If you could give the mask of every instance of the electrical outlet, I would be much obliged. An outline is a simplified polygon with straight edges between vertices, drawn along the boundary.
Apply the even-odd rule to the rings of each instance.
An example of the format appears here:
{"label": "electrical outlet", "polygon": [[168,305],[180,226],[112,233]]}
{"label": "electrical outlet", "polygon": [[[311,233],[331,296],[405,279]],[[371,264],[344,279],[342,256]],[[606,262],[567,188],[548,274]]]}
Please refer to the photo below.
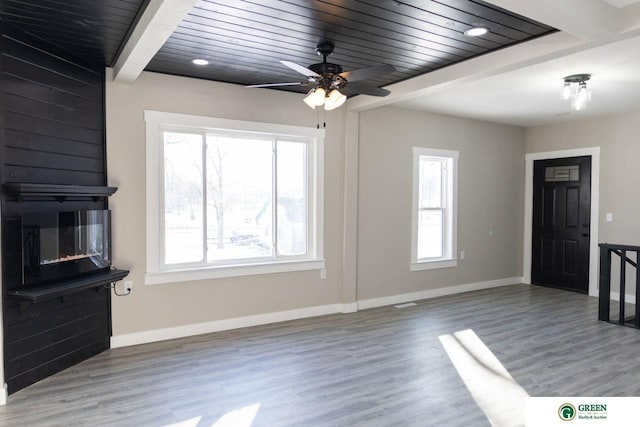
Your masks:
{"label": "electrical outlet", "polygon": [[133,281],[124,281],[124,292],[127,293],[127,294],[132,292],[133,290]]}
{"label": "electrical outlet", "polygon": [[326,269],[321,269],[320,272],[320,278],[322,279],[326,279]]}
{"label": "electrical outlet", "polygon": [[460,252],[460,259],[465,259],[465,252],[466,251],[462,250]]}

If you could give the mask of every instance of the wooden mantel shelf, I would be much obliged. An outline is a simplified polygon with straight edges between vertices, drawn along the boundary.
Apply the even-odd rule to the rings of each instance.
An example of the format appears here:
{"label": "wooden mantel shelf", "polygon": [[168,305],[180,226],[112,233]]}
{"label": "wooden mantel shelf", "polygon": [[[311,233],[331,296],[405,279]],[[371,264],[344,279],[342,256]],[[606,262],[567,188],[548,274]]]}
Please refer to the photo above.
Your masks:
{"label": "wooden mantel shelf", "polygon": [[4,193],[14,196],[17,200],[36,198],[52,198],[61,201],[69,197],[87,197],[97,199],[109,197],[117,191],[118,187],[100,186],[68,185],[52,184],[16,183],[8,183],[3,186]]}
{"label": "wooden mantel shelf", "polygon": [[6,295],[10,297],[28,302],[36,303],[88,289],[98,287],[115,282],[124,278],[129,274],[129,270],[121,270],[114,269],[104,272],[95,273],[64,280],[40,285],[23,287],[18,289],[7,291]]}

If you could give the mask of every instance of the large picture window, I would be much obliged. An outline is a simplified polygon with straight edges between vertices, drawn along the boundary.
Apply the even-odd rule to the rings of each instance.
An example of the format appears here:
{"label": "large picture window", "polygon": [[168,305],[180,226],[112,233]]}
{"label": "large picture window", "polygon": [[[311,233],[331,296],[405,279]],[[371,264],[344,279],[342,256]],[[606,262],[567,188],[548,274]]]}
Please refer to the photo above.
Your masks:
{"label": "large picture window", "polygon": [[414,180],[413,184],[412,253],[411,270],[421,270],[434,268],[451,267],[456,265],[456,229],[457,171],[458,151],[428,149],[414,146],[413,153],[413,166]]}
{"label": "large picture window", "polygon": [[166,113],[146,112],[148,147],[148,176],[153,175],[148,183],[148,215],[152,217],[148,227],[149,262],[146,282],[151,283],[308,269],[324,268],[322,257],[321,220],[322,192],[321,184],[322,156],[322,133],[313,129],[187,116]]}

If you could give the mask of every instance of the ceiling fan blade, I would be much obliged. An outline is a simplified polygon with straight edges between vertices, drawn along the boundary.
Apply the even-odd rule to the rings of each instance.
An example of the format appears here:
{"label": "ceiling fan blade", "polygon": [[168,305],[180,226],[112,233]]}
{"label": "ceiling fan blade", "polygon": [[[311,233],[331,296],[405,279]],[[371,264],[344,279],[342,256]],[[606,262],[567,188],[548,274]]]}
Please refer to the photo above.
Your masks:
{"label": "ceiling fan blade", "polygon": [[249,85],[245,87],[252,88],[270,87],[287,86],[297,86],[310,84],[307,82],[289,82],[287,83],[279,83],[263,84]]}
{"label": "ceiling fan blade", "polygon": [[349,71],[341,73],[339,75],[349,82],[353,82],[363,80],[393,73],[396,69],[391,65],[385,64],[366,68]]}
{"label": "ceiling fan blade", "polygon": [[339,90],[347,96],[361,94],[382,97],[389,95],[391,92],[388,90],[369,85],[358,83],[348,83],[344,88]]}
{"label": "ceiling fan blade", "polygon": [[320,75],[313,71],[304,67],[293,62],[287,61],[280,61],[282,64],[292,69],[297,72],[302,74],[308,77],[320,77]]}

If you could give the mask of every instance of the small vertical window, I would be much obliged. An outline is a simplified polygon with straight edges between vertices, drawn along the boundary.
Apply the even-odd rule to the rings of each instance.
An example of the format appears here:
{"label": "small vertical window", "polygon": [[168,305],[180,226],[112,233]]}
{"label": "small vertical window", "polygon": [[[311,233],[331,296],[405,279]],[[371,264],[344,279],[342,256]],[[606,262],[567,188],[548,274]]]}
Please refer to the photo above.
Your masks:
{"label": "small vertical window", "polygon": [[413,194],[413,216],[412,251],[411,270],[421,270],[435,268],[455,266],[456,242],[456,192],[458,151],[437,150],[414,147],[413,154],[413,169],[414,173]]}
{"label": "small vertical window", "polygon": [[447,190],[446,181],[447,163],[446,159],[421,156],[419,163],[419,177],[418,236],[417,259],[439,258],[444,255],[444,220],[446,213],[445,207],[446,203],[444,196]]}

